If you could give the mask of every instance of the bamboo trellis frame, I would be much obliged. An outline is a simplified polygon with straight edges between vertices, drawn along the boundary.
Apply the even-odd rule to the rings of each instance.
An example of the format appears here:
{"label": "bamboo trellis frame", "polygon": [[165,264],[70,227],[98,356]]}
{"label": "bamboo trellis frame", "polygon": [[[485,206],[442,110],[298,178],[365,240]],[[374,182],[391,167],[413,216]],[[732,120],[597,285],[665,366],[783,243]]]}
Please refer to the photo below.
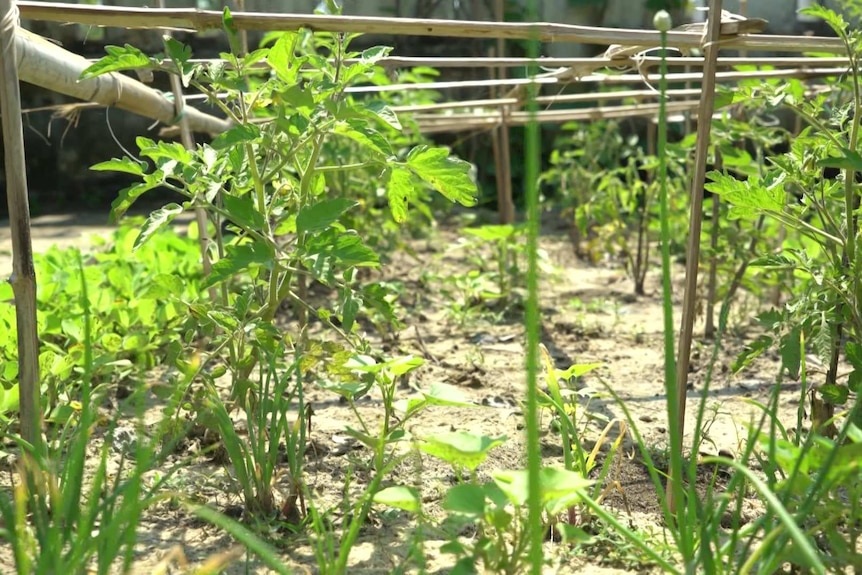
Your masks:
{"label": "bamboo trellis frame", "polygon": [[[437,90],[471,87],[484,88],[510,86],[516,89],[508,96],[409,111],[419,114],[419,125],[426,132],[492,128],[504,122],[516,125],[531,121],[531,116],[517,109],[524,103],[517,90],[531,84],[559,86],[570,82],[613,84],[656,82],[657,77],[649,72],[659,59],[644,53],[660,44],[660,35],[654,31],[614,29],[546,23],[483,22],[234,12],[234,24],[241,30],[299,30],[394,35],[510,40],[538,40],[544,42],[570,42],[637,47],[642,55],[619,58],[572,59],[472,58],[425,59],[393,56],[381,60],[383,66],[488,67],[507,68],[537,64],[558,69],[528,78],[500,79],[488,82],[439,82],[383,88]],[[713,22],[710,31],[713,43],[705,44],[706,34],[688,31],[672,31],[667,34],[668,45],[683,52],[708,48],[709,59],[689,56],[669,58],[670,66],[705,67],[704,74],[673,74],[670,81],[696,81],[707,78],[702,87],[711,93],[700,100],[671,101],[667,104],[669,113],[691,112],[699,108],[701,114],[711,115],[711,99],[716,82],[732,82],[754,77],[810,79],[845,74],[847,58],[715,58],[719,49],[758,50],[793,53],[808,52],[843,54],[845,45],[838,39],[806,36],[736,35],[723,33],[723,22]],[[19,28],[12,37],[19,52],[33,54],[15,60],[22,80],[106,106],[117,106],[170,124],[177,118],[174,102],[140,82],[116,73],[85,83],[76,79],[89,62]],[[184,9],[123,8],[19,1],[20,18],[97,26],[198,31],[222,27],[221,12]],[[655,116],[657,103],[641,103],[583,109],[539,111],[535,118],[541,122],[558,122],[638,115]],[[186,108],[191,129],[218,134],[231,126],[229,122]],[[791,68],[752,72],[727,71],[715,73],[716,68],[744,64]],[[422,114],[433,111],[468,107],[493,109],[472,114]],[[570,95],[542,96],[547,104],[582,102]],[[592,100],[646,98],[645,94],[620,95],[623,91],[613,96],[593,95]],[[602,68],[633,69],[639,73],[597,74]],[[14,225],[29,227],[29,220],[10,210]],[[360,87],[350,90],[356,94],[380,92],[381,87]],[[6,137],[6,151],[19,144]],[[693,94],[684,89],[673,95],[683,98]],[[0,6],[14,6],[14,0],[0,0]],[[34,350],[19,350],[19,357],[30,356]],[[14,256],[18,262],[22,254],[16,247]],[[720,7],[720,1],[712,0],[711,8]],[[32,420],[21,425],[36,425]]]}

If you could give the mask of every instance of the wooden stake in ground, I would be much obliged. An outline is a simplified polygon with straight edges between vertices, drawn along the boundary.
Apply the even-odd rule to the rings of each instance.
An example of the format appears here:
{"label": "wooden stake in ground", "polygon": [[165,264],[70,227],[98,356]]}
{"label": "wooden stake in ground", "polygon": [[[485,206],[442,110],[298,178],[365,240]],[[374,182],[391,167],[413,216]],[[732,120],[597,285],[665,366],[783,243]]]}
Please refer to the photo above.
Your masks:
{"label": "wooden stake in ground", "polygon": [[[722,0],[710,0],[704,47],[705,64],[703,69],[702,94],[698,111],[696,155],[690,193],[690,223],[686,256],[686,274],[677,363],[677,374],[678,422],[669,422],[669,425],[678,425],[680,436],[684,436],[685,425],[686,395],[696,303],[698,268],[700,253],[700,239],[702,224],[703,190],[711,129],[711,121],[714,111],[715,92],[716,84],[715,77],[721,30],[721,17]],[[667,498],[671,512],[674,513],[683,502],[674,500],[672,480],[667,482]]]}
{"label": "wooden stake in ground", "polygon": [[[499,158],[498,163],[501,169],[497,173],[498,185],[498,211],[500,223],[505,225],[515,223],[515,212],[512,194],[511,175],[511,152],[508,123],[506,117],[509,110],[505,105],[501,110],[501,124],[497,130],[499,134],[494,138],[498,143]],[[496,4],[496,19],[501,23],[504,19],[505,13],[503,0],[498,0]],[[500,37],[497,41],[497,57],[505,57],[505,40]],[[498,68],[498,79],[505,79],[506,73],[504,68]],[[503,96],[502,90],[498,89],[497,97]]]}
{"label": "wooden stake in ground", "polygon": [[2,65],[2,78],[0,82],[0,108],[5,156],[6,188],[10,222],[13,256],[13,270],[10,282],[14,291],[18,339],[19,393],[21,437],[32,445],[36,453],[42,453],[42,418],[40,402],[39,349],[36,315],[36,280],[30,231],[30,220],[19,84],[17,69],[16,38],[18,12],[13,0],[0,0],[0,61]]}

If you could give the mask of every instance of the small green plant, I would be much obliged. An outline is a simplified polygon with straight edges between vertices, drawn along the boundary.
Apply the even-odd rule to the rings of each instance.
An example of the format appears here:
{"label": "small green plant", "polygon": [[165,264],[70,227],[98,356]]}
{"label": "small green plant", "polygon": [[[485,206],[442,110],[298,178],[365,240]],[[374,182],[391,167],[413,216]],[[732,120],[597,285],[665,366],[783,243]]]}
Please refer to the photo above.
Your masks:
{"label": "small green plant", "polygon": [[[528,564],[527,550],[531,542],[526,528],[525,505],[528,496],[526,471],[498,471],[493,474],[494,480],[483,484],[467,483],[451,487],[444,498],[443,507],[448,513],[444,526],[454,537],[440,549],[456,556],[457,562],[451,572],[459,574],[475,573],[479,565],[489,572],[511,575],[524,572]],[[540,472],[542,512],[552,518],[580,501],[591,482],[573,471],[544,467]],[[475,528],[476,534],[467,541],[457,537],[468,526]],[[566,528],[564,534],[571,537],[580,535]]]}
{"label": "small green plant", "polygon": [[0,494],[0,537],[9,543],[18,573],[81,573],[90,571],[105,575],[118,568],[127,573],[132,565],[137,528],[144,510],[159,500],[161,487],[168,474],[161,481],[146,486],[143,474],[163,459],[166,450],[159,448],[160,439],[147,439],[141,434],[131,447],[129,457],[122,457],[117,468],[109,470],[108,461],[113,449],[111,440],[106,440],[100,449],[96,466],[90,478],[85,471],[89,457],[87,450],[98,424],[98,408],[91,393],[96,358],[93,352],[93,315],[88,290],[89,279],[79,252],[69,251],[66,261],[77,261],[75,268],[68,270],[69,277],[73,277],[73,269],[77,269],[78,289],[75,293],[82,313],[81,345],[82,358],[78,417],[63,424],[49,454],[34,452],[32,447],[19,441],[22,450],[13,491]]}

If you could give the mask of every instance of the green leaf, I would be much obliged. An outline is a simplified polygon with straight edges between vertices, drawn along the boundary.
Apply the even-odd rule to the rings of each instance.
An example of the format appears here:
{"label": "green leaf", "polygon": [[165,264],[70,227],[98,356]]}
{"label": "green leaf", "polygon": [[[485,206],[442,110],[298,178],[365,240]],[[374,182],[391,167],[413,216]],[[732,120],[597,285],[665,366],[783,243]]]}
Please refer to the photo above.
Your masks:
{"label": "green leaf", "polygon": [[424,438],[418,445],[419,449],[452,465],[465,468],[472,472],[485,460],[491,449],[503,444],[507,440],[505,436],[495,437],[481,436],[459,431],[441,434]]}
{"label": "green leaf", "polygon": [[849,390],[846,386],[834,384],[824,384],[819,389],[820,394],[826,402],[835,405],[842,405],[846,403],[849,397]]}
{"label": "green leaf", "polygon": [[144,288],[138,295],[141,299],[169,300],[179,297],[184,293],[185,289],[183,281],[177,275],[162,273],[153,277],[151,283]]}
{"label": "green leaf", "polygon": [[133,251],[137,251],[154,234],[167,225],[178,215],[184,212],[183,207],[175,203],[171,203],[151,213],[144,225],[133,246]]}
{"label": "green leaf", "polygon": [[476,407],[478,404],[471,402],[464,392],[457,387],[447,384],[441,383],[437,383],[432,385],[429,391],[423,394],[426,400],[431,404],[439,406],[460,407]]}
{"label": "green leaf", "polygon": [[558,372],[559,377],[564,380],[568,380],[572,378],[579,378],[603,366],[603,363],[591,363],[589,364],[575,364],[571,366],[566,370],[562,372]]}
{"label": "green leaf", "polygon": [[391,211],[394,219],[398,224],[407,221],[409,201],[415,198],[414,177],[413,173],[409,170],[401,167],[397,165],[393,165],[389,171],[387,183],[387,194]]}
{"label": "green leaf", "polygon": [[430,185],[450,201],[459,203],[467,207],[475,206],[477,200],[477,187],[470,174],[472,164],[449,155],[449,149],[444,147],[430,147],[423,144],[412,149],[408,155],[406,162],[409,168],[421,179]]}
{"label": "green leaf", "polygon": [[[595,482],[584,478],[579,473],[559,468],[544,467],[540,471],[540,486],[542,506],[549,514],[554,515],[579,502],[587,489]],[[528,472],[524,470],[511,471],[506,470],[496,472],[492,475],[496,484],[507,496],[514,505],[521,506],[527,501],[528,493]]]}
{"label": "green leaf", "polygon": [[373,497],[374,502],[386,505],[412,513],[416,513],[420,510],[421,506],[418,492],[415,488],[406,486],[393,486],[378,491]]}
{"label": "green leaf", "polygon": [[240,144],[254,140],[260,136],[260,130],[256,125],[252,124],[236,125],[227,131],[220,134],[211,142],[211,147],[216,150],[224,150]]}
{"label": "green leaf", "polygon": [[259,212],[251,195],[247,194],[240,196],[229,194],[222,194],[225,209],[228,213],[231,221],[243,229],[249,229],[259,231],[263,231],[266,226],[266,221],[264,215]]}
{"label": "green leaf", "polygon": [[190,80],[194,74],[195,70],[195,66],[187,61],[192,58],[192,52],[191,47],[183,44],[171,36],[164,36],[165,50],[169,58],[174,62],[177,67],[181,80],[183,86],[188,88]]}
{"label": "green leaf", "polygon": [[705,184],[704,188],[719,195],[732,205],[729,216],[736,219],[751,218],[765,212],[779,213],[784,209],[786,198],[783,182],[784,174],[775,180],[766,184],[753,177],[743,182],[720,172],[714,171],[707,174],[712,181]]}
{"label": "green leaf", "polygon": [[19,386],[16,384],[9,387],[6,386],[7,381],[5,378],[2,382],[3,384],[0,388],[0,413],[5,414],[17,412],[19,408]]}
{"label": "green leaf", "polygon": [[848,169],[853,170],[858,172],[862,172],[862,155],[855,151],[843,148],[841,150],[842,155],[835,157],[830,157],[819,160],[816,163],[817,167],[824,168],[824,167],[835,168],[843,170]]}
{"label": "green leaf", "polygon": [[290,32],[279,34],[278,39],[270,49],[267,58],[268,63],[276,73],[279,78],[289,86],[295,87],[299,67],[295,64],[297,59],[295,53],[298,40],[298,34]]}
{"label": "green leaf", "polygon": [[387,160],[393,156],[393,151],[387,139],[374,129],[364,125],[361,121],[353,121],[341,122],[335,126],[334,132],[349,138],[368,150],[379,156],[381,160]]}
{"label": "green leaf", "polygon": [[479,227],[462,229],[463,233],[488,241],[494,242],[508,239],[515,235],[521,228],[511,225],[486,225]]}
{"label": "green leaf", "polygon": [[159,184],[153,181],[146,181],[142,183],[137,183],[125,188],[120,191],[117,199],[112,202],[112,209],[111,213],[114,221],[119,221],[126,212],[142,194],[159,186]]}
{"label": "green leaf", "polygon": [[862,345],[853,341],[848,341],[845,346],[845,353],[847,361],[857,370],[862,370]]}
{"label": "green leaf", "polygon": [[761,355],[774,344],[774,340],[771,336],[763,335],[747,346],[739,355],[733,363],[731,367],[733,373],[738,373],[745,368],[750,365],[752,361]]}
{"label": "green leaf", "polygon": [[147,55],[137,48],[128,44],[123,47],[115,46],[108,46],[104,49],[108,54],[89,66],[80,74],[80,79],[88,79],[111,72],[144,68],[151,67],[151,60]]}
{"label": "green leaf", "polygon": [[224,281],[245,271],[253,266],[271,264],[274,255],[269,246],[261,242],[253,242],[228,247],[228,253],[226,257],[213,264],[210,275],[203,280],[202,288],[204,289]]}
{"label": "green leaf", "polygon": [[775,254],[768,254],[761,256],[755,258],[749,262],[749,267],[759,267],[774,270],[793,270],[796,266],[796,262],[793,258],[781,253]]}
{"label": "green leaf", "polygon": [[379,101],[372,101],[363,104],[358,110],[360,114],[367,117],[371,117],[379,121],[396,130],[401,131],[403,127],[396,114],[385,102]]}
{"label": "green leaf", "polygon": [[782,367],[788,370],[788,374],[795,379],[799,377],[801,367],[802,355],[800,332],[800,328],[797,327],[781,340],[781,344],[779,350],[782,362]]}
{"label": "green leaf", "polygon": [[222,22],[223,28],[228,38],[231,51],[234,55],[238,55],[242,53],[242,45],[240,40],[239,31],[228,7],[225,7],[223,13]]}
{"label": "green leaf", "polygon": [[97,163],[89,168],[94,171],[115,171],[139,176],[143,176],[147,167],[147,163],[136,161],[128,157],[120,159],[113,159],[108,161]]}
{"label": "green leaf", "polygon": [[297,232],[301,234],[303,233],[314,232],[328,227],[338,220],[343,214],[359,204],[352,200],[345,198],[334,198],[332,199],[326,199],[315,204],[303,206],[296,218],[296,224]]}
{"label": "green leaf", "polygon": [[473,483],[466,483],[453,486],[448,489],[442,503],[442,508],[447,511],[471,517],[475,519],[479,519],[483,517],[486,508],[485,493],[484,489],[480,486]]}

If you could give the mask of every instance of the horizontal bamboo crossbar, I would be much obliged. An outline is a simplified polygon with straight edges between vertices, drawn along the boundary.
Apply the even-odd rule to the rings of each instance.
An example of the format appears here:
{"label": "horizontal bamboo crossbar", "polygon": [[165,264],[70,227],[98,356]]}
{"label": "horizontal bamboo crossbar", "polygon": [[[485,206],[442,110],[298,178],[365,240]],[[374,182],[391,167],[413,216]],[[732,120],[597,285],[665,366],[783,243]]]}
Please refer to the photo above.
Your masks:
{"label": "horizontal bamboo crossbar", "polygon": [[[512,78],[502,79],[435,82],[416,84],[403,84],[356,86],[347,88],[347,93],[372,93],[414,90],[441,90],[465,88],[487,88],[504,86],[519,87],[531,84],[548,85],[562,84],[574,81],[581,83],[623,84],[630,83],[658,82],[660,76],[652,74],[647,75],[635,74],[591,74],[580,77],[566,78],[550,75],[530,78]],[[792,69],[720,72],[716,74],[716,80],[726,82],[760,78],[764,79],[793,78],[808,79],[837,76],[847,73],[847,68],[805,68],[803,69]],[[666,75],[668,82],[698,82],[701,78],[701,73],[678,73]]]}
{"label": "horizontal bamboo crossbar", "polygon": [[[232,15],[238,29],[271,31],[307,29],[320,32],[364,33],[369,34],[449,37],[483,39],[538,40],[544,42],[570,42],[607,45],[614,44],[654,47],[662,43],[658,31],[606,28],[550,23],[491,22],[404,18],[237,12]],[[21,17],[25,19],[125,28],[204,30],[221,28],[222,12],[192,9],[164,9],[113,7],[22,1],[18,3]],[[732,37],[720,41],[723,48],[793,52],[820,52],[843,53],[846,47],[837,38],[765,35],[752,34]],[[667,34],[668,45],[680,48],[701,48],[703,35],[693,32],[672,31]]]}
{"label": "horizontal bamboo crossbar", "polygon": [[[454,133],[495,128],[504,122],[511,126],[519,126],[527,124],[532,116],[526,112],[511,112],[507,114],[485,114],[472,117],[468,114],[459,115],[450,119],[430,118],[417,122],[420,130],[423,134],[440,133]],[[557,124],[572,121],[590,121],[604,119],[645,116],[652,117],[658,113],[658,104],[638,104],[634,105],[606,107],[596,107],[583,110],[553,110],[537,112],[535,117],[538,122],[544,124],[552,123]],[[694,100],[666,103],[668,113],[681,113],[695,111],[700,101]]]}

